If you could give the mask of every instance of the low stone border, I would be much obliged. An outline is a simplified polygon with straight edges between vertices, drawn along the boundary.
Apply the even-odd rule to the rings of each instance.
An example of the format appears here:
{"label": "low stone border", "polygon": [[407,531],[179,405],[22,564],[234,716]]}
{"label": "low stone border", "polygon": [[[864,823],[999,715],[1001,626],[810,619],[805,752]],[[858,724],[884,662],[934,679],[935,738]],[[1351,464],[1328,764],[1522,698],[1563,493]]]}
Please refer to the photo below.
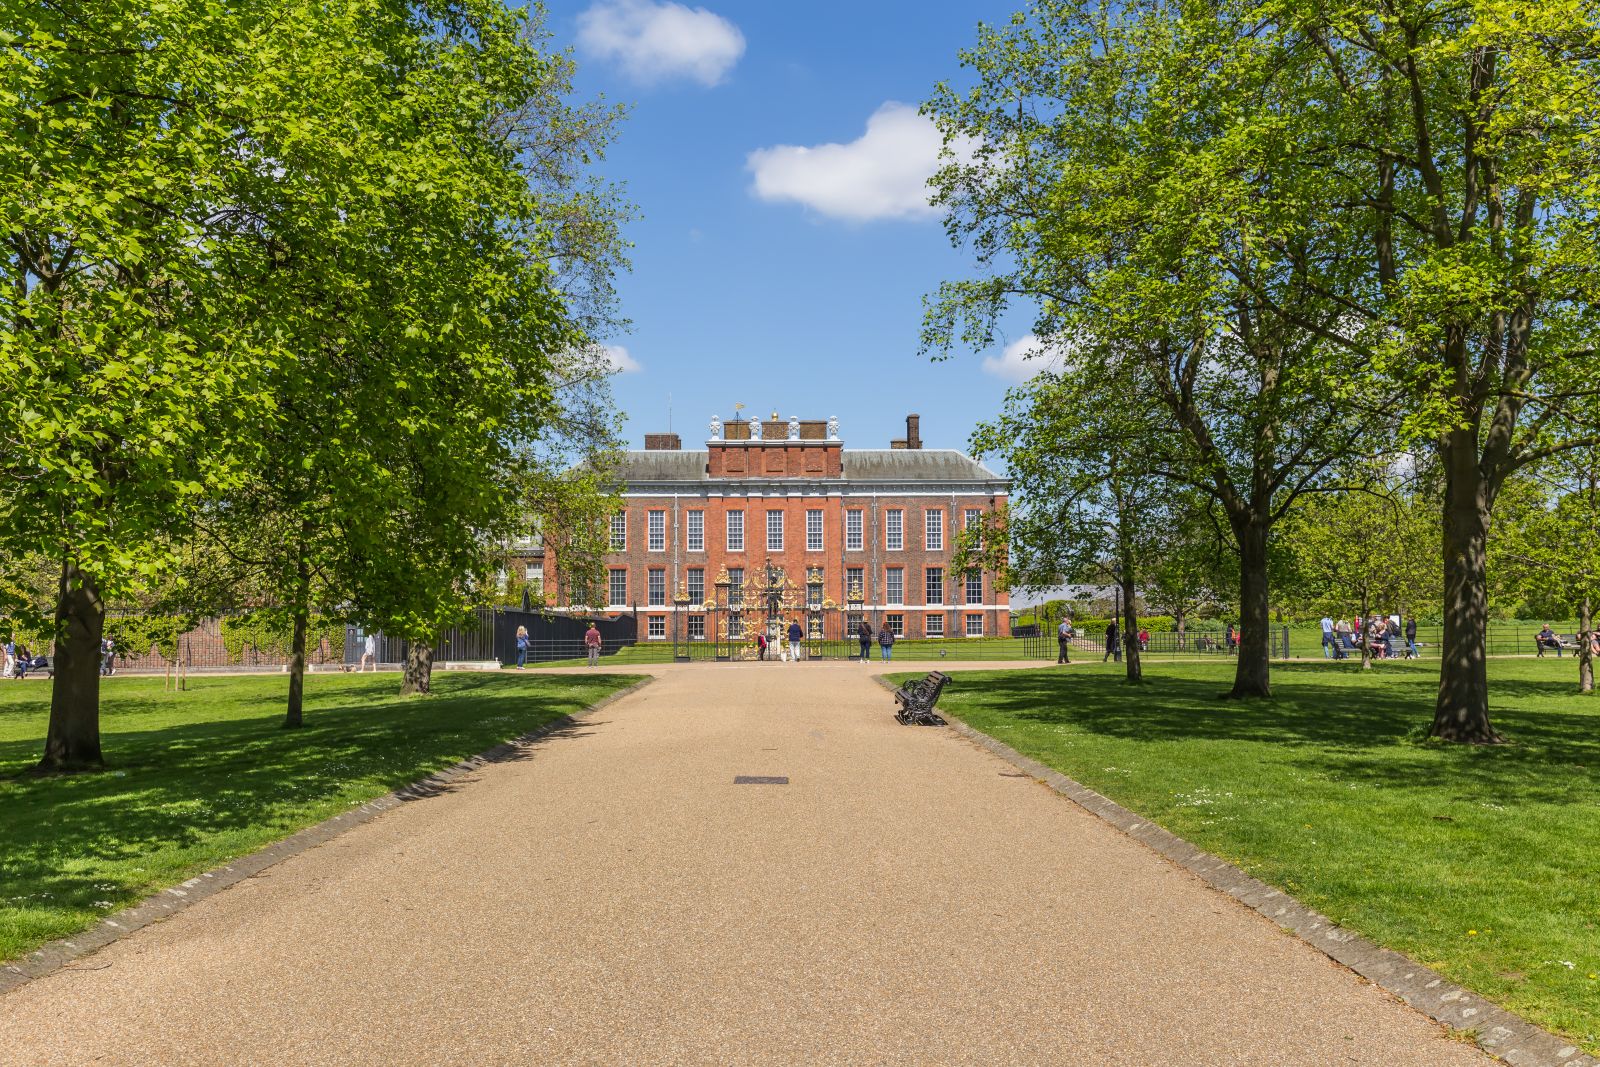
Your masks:
{"label": "low stone border", "polygon": [[[1600,1067],[1600,1060],[1586,1054],[1568,1040],[1544,1030],[1400,954],[1341,927],[1289,895],[1251,876],[1236,866],[1205,851],[1070,778],[957,719],[941,708],[952,730],[1075,802],[1079,806],[1201,879],[1206,885],[1239,901],[1323,953],[1451,1030],[1469,1033],[1484,1050],[1516,1067]],[[882,676],[874,676],[891,693],[896,687]]]}
{"label": "low stone border", "polygon": [[147,926],[157,923],[286,859],[320,845],[407,802],[437,795],[457,780],[487,764],[502,762],[519,755],[526,747],[645,687],[656,679],[647,676],[572,715],[564,716],[383,796],[333,816],[252,853],[158,893],[135,906],[115,913],[81,934],[51,942],[22,959],[0,966],[0,997],[33,980],[63,970],[71,970],[70,964]]}

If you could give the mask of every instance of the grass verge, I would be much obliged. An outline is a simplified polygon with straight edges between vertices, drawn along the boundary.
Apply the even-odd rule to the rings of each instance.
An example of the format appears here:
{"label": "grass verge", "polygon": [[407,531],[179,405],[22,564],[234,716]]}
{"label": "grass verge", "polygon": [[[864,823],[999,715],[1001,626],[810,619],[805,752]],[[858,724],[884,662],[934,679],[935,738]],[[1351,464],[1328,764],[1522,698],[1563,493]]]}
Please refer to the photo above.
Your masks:
{"label": "grass verge", "polygon": [[102,728],[107,772],[41,780],[20,775],[38,758],[47,721],[49,685],[31,682],[0,684],[0,961],[22,955],[47,941],[72,934],[113,911],[560,717],[577,712],[639,679],[613,674],[526,678],[464,673],[436,675],[432,698],[400,699],[397,675],[308,675],[304,729],[281,730],[286,680],[276,677],[197,678],[184,693],[163,692],[161,679],[109,678],[103,685]]}
{"label": "grass verge", "polygon": [[1459,747],[1421,741],[1437,682],[1436,665],[1394,663],[1372,672],[1324,664],[1275,665],[1270,702],[1219,702],[1232,670],[1220,665],[1152,663],[1148,685],[1129,689],[1109,667],[961,674],[940,704],[962,720],[1245,869],[1376,942],[1392,947],[1534,1021],[1600,1054],[1600,700],[1576,695],[1572,678],[1540,661],[1490,661],[1493,720],[1516,743],[1501,747]]}

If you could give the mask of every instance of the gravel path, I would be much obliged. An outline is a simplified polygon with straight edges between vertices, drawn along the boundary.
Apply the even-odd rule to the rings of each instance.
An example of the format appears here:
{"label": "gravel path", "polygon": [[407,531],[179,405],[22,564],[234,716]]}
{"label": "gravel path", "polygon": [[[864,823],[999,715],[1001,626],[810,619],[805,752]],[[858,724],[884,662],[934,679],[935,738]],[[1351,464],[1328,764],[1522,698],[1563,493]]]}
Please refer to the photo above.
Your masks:
{"label": "gravel path", "polygon": [[[869,667],[836,664],[694,665],[653,671],[659,680],[515,762],[485,767],[459,789],[405,806],[0,999],[0,1060],[6,1064],[787,1063],[1482,1065],[1493,1061],[1293,938],[949,731],[898,727]],[[734,785],[735,775],[788,775],[790,785]]]}

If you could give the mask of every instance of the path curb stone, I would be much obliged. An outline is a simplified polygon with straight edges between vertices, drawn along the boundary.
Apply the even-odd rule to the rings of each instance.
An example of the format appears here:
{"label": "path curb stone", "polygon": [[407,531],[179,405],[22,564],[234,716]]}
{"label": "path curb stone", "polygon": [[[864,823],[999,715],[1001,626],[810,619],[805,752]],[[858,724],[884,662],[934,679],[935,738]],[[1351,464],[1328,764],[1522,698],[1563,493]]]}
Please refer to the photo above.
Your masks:
{"label": "path curb stone", "polygon": [[486,765],[504,761],[551,734],[576,724],[595,712],[642,689],[656,679],[647,676],[574,714],[566,715],[366,803],[340,813],[245,856],[158,893],[130,908],[118,911],[82,933],[47,944],[27,956],[0,967],[0,996],[36,979],[63,970],[71,970],[72,963],[143,928],[163,920],[286,859],[327,842],[409,801],[435,796],[452,783]]}
{"label": "path curb stone", "polygon": [[[1074,780],[971,727],[942,708],[938,711],[958,734],[1046,784],[1087,811],[1260,914],[1313,947],[1451,1030],[1472,1033],[1481,1047],[1514,1067],[1600,1067],[1600,1059],[1587,1055],[1569,1041],[1544,1030],[1400,954],[1344,928],[1285,893],[1254,878],[1236,866],[1201,849]],[[891,693],[897,687],[881,674],[874,679]]]}

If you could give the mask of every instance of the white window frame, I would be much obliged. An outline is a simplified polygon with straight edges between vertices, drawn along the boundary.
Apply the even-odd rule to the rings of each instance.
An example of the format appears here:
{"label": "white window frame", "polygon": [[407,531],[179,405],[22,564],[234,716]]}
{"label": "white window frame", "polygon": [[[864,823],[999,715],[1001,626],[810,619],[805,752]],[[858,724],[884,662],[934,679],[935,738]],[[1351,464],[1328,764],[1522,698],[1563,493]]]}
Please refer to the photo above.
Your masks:
{"label": "white window frame", "polygon": [[848,509],[845,513],[845,551],[864,551],[864,511],[860,509]]}
{"label": "white window frame", "polygon": [[666,512],[662,509],[652,509],[647,512],[647,550],[651,552],[664,552],[666,548]]}
{"label": "white window frame", "polygon": [[[705,598],[705,567],[692,567],[686,569],[685,587],[688,593],[690,603],[697,604],[703,603]],[[695,590],[696,578],[698,578],[699,592]]]}
{"label": "white window frame", "polygon": [[945,618],[942,613],[931,613],[925,616],[924,632],[926,637],[935,639],[944,638],[944,622]]}
{"label": "white window frame", "polygon": [[885,509],[885,551],[902,551],[904,547],[904,511],[900,509]]}
{"label": "white window frame", "polygon": [[745,548],[745,511],[736,509],[727,512],[725,524],[727,551],[732,552],[743,552]]}
{"label": "white window frame", "polygon": [[[981,571],[970,572],[964,577],[963,586],[963,597],[965,604],[983,604],[982,575]],[[975,600],[973,596],[973,587],[975,583],[977,588],[977,595]]]}
{"label": "white window frame", "polygon": [[824,511],[820,509],[808,509],[806,513],[806,551],[811,552],[824,552]]}
{"label": "white window frame", "polygon": [[610,532],[610,550],[619,552],[627,550],[628,516],[626,510],[612,514]]}
{"label": "white window frame", "polygon": [[[608,573],[608,602],[613,605],[623,605],[627,604],[628,586],[628,570],[624,568],[612,568]],[[618,576],[621,576],[622,594],[620,600],[616,595],[616,584]]]}
{"label": "white window frame", "polygon": [[[766,515],[766,547],[768,552],[784,552],[785,514],[783,510],[767,510]],[[776,518],[776,526],[773,525]]]}
{"label": "white window frame", "polygon": [[647,640],[664,640],[666,636],[666,617],[662,615],[649,615],[647,619]]}
{"label": "white window frame", "polygon": [[859,566],[845,567],[844,592],[844,599],[848,599],[852,586],[851,579],[853,575],[860,580],[854,584],[860,589],[864,600],[867,594],[867,589],[865,579],[865,568]]}
{"label": "white window frame", "polygon": [[705,640],[705,630],[706,616],[702,614],[692,614],[688,616],[686,633],[689,640]]}
{"label": "white window frame", "polygon": [[897,638],[905,636],[905,615],[902,613],[885,614],[886,624],[888,628]]}
{"label": "white window frame", "polygon": [[[944,572],[943,567],[926,567],[924,571],[924,598],[926,604],[943,604],[945,591]],[[939,589],[937,597],[930,596],[930,580],[934,575],[938,575]]]}
{"label": "white window frame", "polygon": [[925,514],[925,551],[943,551],[944,545],[944,512],[940,510],[928,510]]}
{"label": "white window frame", "polygon": [[[650,568],[647,573],[647,606],[654,607],[666,606],[667,588],[666,568]],[[657,580],[659,576],[659,600],[657,594]]]}
{"label": "white window frame", "polygon": [[[904,568],[900,567],[885,568],[885,604],[904,605]],[[898,593],[894,591],[896,586],[900,587]]]}
{"label": "white window frame", "polygon": [[701,552],[705,551],[704,525],[705,511],[697,509],[688,510],[686,528],[686,550],[692,552]]}
{"label": "white window frame", "polygon": [[[967,637],[986,637],[984,615],[975,613],[965,615],[963,635]],[[976,630],[974,633],[974,624],[976,624]]]}

